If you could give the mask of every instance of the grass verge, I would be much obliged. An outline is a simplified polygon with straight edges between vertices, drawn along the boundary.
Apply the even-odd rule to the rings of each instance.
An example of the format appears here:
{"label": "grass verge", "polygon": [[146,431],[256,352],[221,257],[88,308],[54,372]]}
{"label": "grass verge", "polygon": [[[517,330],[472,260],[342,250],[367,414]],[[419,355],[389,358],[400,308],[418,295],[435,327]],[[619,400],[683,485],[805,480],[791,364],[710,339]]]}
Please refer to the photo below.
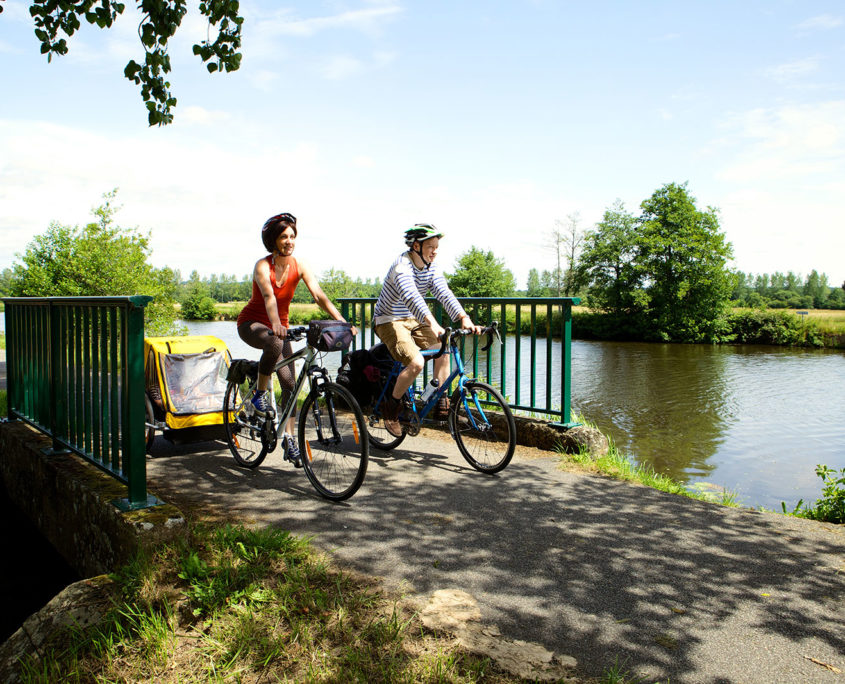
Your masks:
{"label": "grass verge", "polygon": [[114,577],[121,594],[105,620],[90,628],[64,631],[40,660],[28,655],[22,662],[23,682],[152,681],[159,682],[256,681],[373,682],[522,682],[496,668],[490,660],[465,653],[453,639],[426,631],[409,603],[382,591],[374,581],[336,569],[304,540],[274,528],[251,529],[227,524],[194,524],[190,543],[162,547],[148,556],[141,556]]}
{"label": "grass verge", "polygon": [[[577,454],[571,454],[560,451],[561,457],[565,462],[577,464],[583,470],[598,473],[621,480],[636,482],[662,491],[698,500],[734,507],[740,507],[736,492],[728,490],[720,490],[716,492],[692,489],[669,477],[658,473],[650,466],[637,465],[619,451],[608,435],[609,447],[607,455],[595,457],[591,454],[583,451]],[[573,421],[594,428],[596,426],[580,415],[573,417]]]}

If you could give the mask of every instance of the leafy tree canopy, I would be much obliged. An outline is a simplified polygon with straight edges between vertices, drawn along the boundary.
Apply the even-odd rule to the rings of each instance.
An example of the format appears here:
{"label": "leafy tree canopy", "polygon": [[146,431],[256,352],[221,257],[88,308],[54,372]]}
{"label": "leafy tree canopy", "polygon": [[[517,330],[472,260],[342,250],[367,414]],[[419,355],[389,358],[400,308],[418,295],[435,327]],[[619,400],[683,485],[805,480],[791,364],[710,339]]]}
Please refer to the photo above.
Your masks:
{"label": "leafy tree canopy", "polygon": [[30,242],[23,255],[17,255],[21,261],[14,264],[10,287],[11,296],[122,296],[139,294],[153,296],[153,301],[145,308],[145,332],[151,335],[169,334],[175,331],[174,295],[178,286],[173,271],[167,268],[156,269],[147,262],[150,253],[149,236],[132,229],[121,228],[113,224],[114,214],[119,210],[112,205],[117,190],[104,194],[105,203],[91,211],[97,220],[82,228],[65,226],[53,221],[45,233],[37,236]]}
{"label": "leafy tree canopy", "polygon": [[637,260],[645,277],[651,317],[657,328],[671,339],[694,341],[710,338],[715,331],[714,326],[724,315],[733,286],[733,277],[726,264],[733,255],[732,248],[721,231],[716,208],[699,211],[685,184],[668,183],[641,204],[642,212],[637,242],[638,251]]}
{"label": "leafy tree canopy", "polygon": [[[171,70],[168,42],[178,29],[187,10],[185,0],[138,0],[138,7],[143,15],[138,28],[138,34],[144,53],[143,65],[131,59],[123,70],[126,78],[140,86],[141,95],[147,107],[149,125],[166,125],[173,121],[172,109],[178,102],[171,92],[166,76]],[[34,21],[36,36],[41,43],[41,51],[51,61],[53,55],[65,55],[68,51],[67,40],[80,28],[82,20],[102,28],[110,28],[118,15],[123,13],[126,4],[112,0],[37,0],[30,5],[30,13]],[[210,73],[221,71],[231,72],[239,68],[242,56],[240,52],[243,18],[240,14],[239,0],[199,0],[199,10],[208,20],[209,38],[193,46],[193,54],[199,56]]]}
{"label": "leafy tree canopy", "polygon": [[514,295],[516,283],[512,272],[505,267],[503,260],[497,259],[491,251],[486,252],[474,246],[457,259],[455,273],[447,277],[450,287],[457,296],[468,297],[502,297]]}
{"label": "leafy tree canopy", "polygon": [[717,338],[736,279],[726,265],[733,253],[721,230],[716,209],[698,210],[685,184],[668,183],[641,204],[641,215],[634,218],[619,201],[605,212],[604,218],[587,237],[578,266],[580,280],[589,286],[591,304],[619,315],[627,314],[626,325],[634,321],[655,338],[682,341],[699,341]]}
{"label": "leafy tree canopy", "polygon": [[630,313],[642,307],[642,296],[637,294],[641,283],[641,272],[635,261],[637,238],[637,219],[625,207],[620,199],[604,212],[603,220],[597,224],[594,230],[587,233],[577,269],[577,279],[580,284],[588,284],[590,301],[592,306],[619,314]]}

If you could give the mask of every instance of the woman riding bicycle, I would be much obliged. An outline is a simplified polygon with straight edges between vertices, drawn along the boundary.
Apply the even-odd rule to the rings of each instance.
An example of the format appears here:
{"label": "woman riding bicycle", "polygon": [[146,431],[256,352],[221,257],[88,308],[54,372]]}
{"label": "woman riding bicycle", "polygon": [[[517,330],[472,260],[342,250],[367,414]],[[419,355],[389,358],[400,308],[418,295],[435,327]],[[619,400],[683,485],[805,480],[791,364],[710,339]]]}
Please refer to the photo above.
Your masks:
{"label": "woman riding bicycle", "polygon": [[[385,428],[396,438],[403,433],[399,420],[403,396],[424,367],[424,359],[419,350],[440,347],[439,339],[444,331],[426,305],[424,298],[430,291],[444,307],[451,320],[460,320],[462,327],[479,335],[482,328],[474,324],[455,297],[440,270],[433,264],[442,234],[431,224],[417,224],[403,234],[408,250],[397,256],[384,280],[374,311],[375,334],[384,342],[394,359],[406,366],[397,378],[392,394],[385,403],[383,416]],[[441,383],[448,378],[448,356],[444,355],[434,361],[434,377]],[[445,395],[437,409],[440,418],[449,410]]]}
{"label": "woman riding bicycle", "polygon": [[[304,282],[318,306],[336,320],[343,321],[343,317],[325,294],[308,265],[293,256],[297,231],[296,218],[287,212],[268,218],[262,229],[261,239],[269,254],[256,262],[253,273],[251,298],[238,316],[237,328],[240,338],[249,345],[262,351],[258,369],[258,391],[252,401],[257,414],[263,416],[272,408],[268,391],[274,365],[292,353],[290,342],[286,338],[289,321],[289,307],[299,280]],[[282,405],[285,405],[294,386],[294,371],[289,365],[278,373],[282,392]],[[286,426],[285,439],[289,441],[287,455],[299,467],[299,452],[296,441],[291,436],[293,432],[293,415]],[[358,330],[352,328],[353,336]]]}

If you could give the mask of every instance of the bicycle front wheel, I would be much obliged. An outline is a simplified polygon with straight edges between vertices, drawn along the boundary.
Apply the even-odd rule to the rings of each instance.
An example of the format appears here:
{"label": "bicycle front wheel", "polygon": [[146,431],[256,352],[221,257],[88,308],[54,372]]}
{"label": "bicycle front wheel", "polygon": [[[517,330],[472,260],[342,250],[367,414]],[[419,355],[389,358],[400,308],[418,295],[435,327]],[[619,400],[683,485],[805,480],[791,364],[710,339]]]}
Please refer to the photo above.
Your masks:
{"label": "bicycle front wheel", "polygon": [[388,451],[397,447],[406,437],[405,433],[397,437],[390,433],[385,426],[381,415],[372,414],[369,418],[368,425],[368,439],[371,446],[382,451]]}
{"label": "bicycle front wheel", "polygon": [[464,384],[463,394],[459,388],[453,393],[449,414],[449,427],[461,453],[470,465],[479,471],[490,474],[499,472],[509,464],[515,451],[516,439],[515,421],[510,409],[498,391],[485,383],[474,381],[469,381]]}
{"label": "bicycle front wheel", "polygon": [[350,498],[360,487],[366,474],[369,450],[366,425],[360,408],[356,401],[346,389],[335,383],[328,382],[320,385],[308,395],[302,407],[299,419],[298,436],[304,470],[310,482],[321,495],[333,501],[340,501]]}
{"label": "bicycle front wheel", "polygon": [[251,410],[252,406],[247,404],[253,395],[252,387],[246,382],[240,385],[230,381],[225,394],[223,412],[226,437],[231,452],[237,464],[242,467],[252,469],[258,467],[264,460],[268,452],[267,439],[262,439],[262,431],[264,427],[264,419],[256,417]]}

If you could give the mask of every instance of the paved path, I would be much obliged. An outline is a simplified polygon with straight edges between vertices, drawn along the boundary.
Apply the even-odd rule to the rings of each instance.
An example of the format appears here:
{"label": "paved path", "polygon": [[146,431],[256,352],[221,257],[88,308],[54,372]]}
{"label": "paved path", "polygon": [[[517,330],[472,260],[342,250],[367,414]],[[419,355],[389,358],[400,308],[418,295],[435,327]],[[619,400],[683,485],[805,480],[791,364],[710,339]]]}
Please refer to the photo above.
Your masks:
{"label": "paved path", "polygon": [[304,475],[273,453],[256,472],[238,469],[229,455],[212,444],[174,447],[158,437],[148,467],[151,491],[179,506],[211,506],[248,522],[278,526],[308,537],[346,564],[426,596],[438,589],[454,588],[469,592],[479,601],[483,619],[497,625],[506,637],[538,642],[557,653],[576,657],[581,675],[597,676],[617,661],[649,682],[671,678],[671,683],[845,683],[845,527],[716,506],[601,477],[559,470],[556,459],[520,447],[511,465],[496,477],[483,476],[467,467],[451,440],[425,430],[391,455],[374,452],[363,488],[345,504],[331,504],[317,497]]}

